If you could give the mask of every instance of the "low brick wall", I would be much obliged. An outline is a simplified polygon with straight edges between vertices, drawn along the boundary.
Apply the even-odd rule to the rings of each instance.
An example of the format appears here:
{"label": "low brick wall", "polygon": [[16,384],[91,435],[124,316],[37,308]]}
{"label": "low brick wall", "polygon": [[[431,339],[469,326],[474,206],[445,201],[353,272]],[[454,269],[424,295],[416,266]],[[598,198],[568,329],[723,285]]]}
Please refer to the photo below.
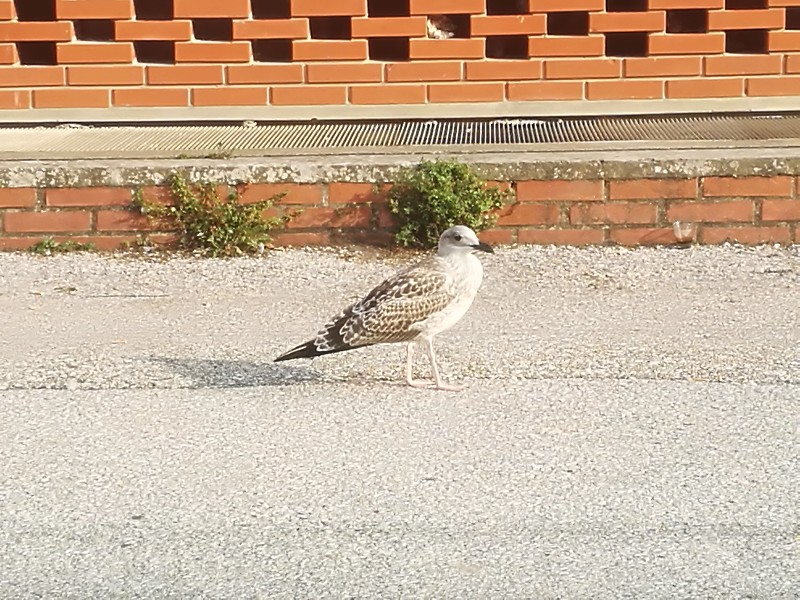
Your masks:
{"label": "low brick wall", "polygon": [[[672,226],[675,221],[691,224],[690,236],[701,245],[734,241],[746,244],[800,242],[800,159],[619,161],[538,161],[507,164],[499,158],[474,164],[483,176],[512,188],[516,199],[502,211],[496,228],[483,234],[487,241],[504,244],[617,244],[629,246],[679,243]],[[147,198],[169,197],[165,184],[175,165],[142,164],[113,167],[79,163],[44,166],[33,165],[0,167],[0,249],[21,250],[48,236],[94,242],[98,249],[115,249],[146,234],[156,243],[174,239],[172,232],[157,229],[131,205],[133,191],[141,188]],[[345,241],[388,242],[393,224],[383,194],[400,164],[390,161],[383,165],[305,163],[300,159],[292,166],[269,167],[247,161],[185,165],[190,179],[220,182],[221,189],[235,185],[241,192],[241,202],[254,202],[286,191],[275,212],[292,217],[285,230],[274,234],[276,245],[320,245]]]}

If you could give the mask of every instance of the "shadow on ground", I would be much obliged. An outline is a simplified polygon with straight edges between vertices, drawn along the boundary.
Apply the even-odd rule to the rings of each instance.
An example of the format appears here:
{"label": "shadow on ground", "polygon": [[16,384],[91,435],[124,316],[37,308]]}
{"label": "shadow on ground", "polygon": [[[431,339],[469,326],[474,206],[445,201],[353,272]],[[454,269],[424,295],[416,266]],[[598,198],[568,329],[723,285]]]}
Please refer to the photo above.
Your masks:
{"label": "shadow on ground", "polygon": [[151,357],[150,361],[186,380],[191,388],[228,388],[295,385],[299,383],[320,382],[323,378],[322,374],[314,368],[240,360],[200,359],[164,357]]}

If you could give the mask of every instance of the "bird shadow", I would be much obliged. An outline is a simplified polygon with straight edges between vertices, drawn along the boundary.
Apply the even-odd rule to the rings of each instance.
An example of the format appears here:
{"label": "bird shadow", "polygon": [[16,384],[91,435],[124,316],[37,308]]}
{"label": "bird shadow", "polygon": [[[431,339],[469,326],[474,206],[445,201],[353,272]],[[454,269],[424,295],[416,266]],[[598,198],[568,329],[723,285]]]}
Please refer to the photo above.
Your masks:
{"label": "bird shadow", "polygon": [[149,357],[151,362],[186,380],[190,388],[236,388],[274,386],[288,386],[312,382],[322,382],[323,374],[314,368],[291,366],[243,360],[215,359],[201,359],[166,357]]}

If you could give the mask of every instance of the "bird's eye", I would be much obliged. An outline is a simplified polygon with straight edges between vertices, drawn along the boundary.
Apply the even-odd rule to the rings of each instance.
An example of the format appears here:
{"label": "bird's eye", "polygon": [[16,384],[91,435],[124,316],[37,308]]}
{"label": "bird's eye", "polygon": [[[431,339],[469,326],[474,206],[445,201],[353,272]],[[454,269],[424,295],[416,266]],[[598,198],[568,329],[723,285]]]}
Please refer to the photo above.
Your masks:
{"label": "bird's eye", "polygon": [[456,241],[461,241],[462,237],[460,234],[456,234],[455,233],[454,238]]}

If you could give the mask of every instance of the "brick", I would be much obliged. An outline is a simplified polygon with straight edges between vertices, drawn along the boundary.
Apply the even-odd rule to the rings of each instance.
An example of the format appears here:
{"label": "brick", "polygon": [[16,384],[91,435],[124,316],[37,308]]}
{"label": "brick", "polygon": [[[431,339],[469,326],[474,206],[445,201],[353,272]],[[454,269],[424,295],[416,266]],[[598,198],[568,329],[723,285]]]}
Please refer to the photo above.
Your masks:
{"label": "brick", "polygon": [[163,66],[148,66],[146,70],[148,83],[152,85],[217,85],[223,83],[223,65],[165,65]]}
{"label": "brick", "polygon": [[548,6],[544,7],[542,2],[532,2],[531,7],[533,10],[545,12],[574,11],[584,11],[595,12],[605,10],[605,0],[561,0],[557,3],[548,3]]}
{"label": "brick", "polygon": [[386,201],[385,195],[376,190],[376,186],[370,183],[332,182],[328,185],[328,200],[331,204],[364,203],[382,203]]}
{"label": "brick", "polygon": [[707,197],[790,197],[792,192],[792,178],[787,176],[759,177],[704,177],[702,183],[703,195]]}
{"label": "brick", "polygon": [[175,58],[177,62],[249,62],[251,58],[251,44],[243,41],[225,42],[194,42],[176,42],[175,47]]}
{"label": "brick", "polygon": [[443,102],[500,102],[504,100],[505,86],[501,83],[441,83],[428,85],[428,98],[430,102],[438,103]]}
{"label": "brick", "polygon": [[701,54],[705,55],[722,54],[725,50],[725,34],[721,32],[685,34],[653,34],[649,36],[649,55],[670,55]]}
{"label": "brick", "polygon": [[130,63],[134,61],[135,57],[133,44],[129,42],[110,43],[100,42],[72,42],[70,43],[58,43],[57,48],[57,59],[60,64],[83,63]]}
{"label": "brick", "polygon": [[545,78],[550,79],[584,79],[617,78],[621,76],[621,60],[613,58],[587,58],[583,59],[553,59],[545,60]]}
{"label": "brick", "polygon": [[326,207],[313,207],[304,209],[287,223],[287,229],[310,229],[327,227],[340,228],[366,228],[370,226],[372,215],[372,209],[368,204],[358,206]]}
{"label": "brick", "polygon": [[98,187],[96,188],[53,188],[45,190],[45,204],[50,207],[85,207],[108,206],[125,206],[131,204],[131,192],[129,188]]}
{"label": "brick", "polygon": [[233,36],[235,40],[258,39],[304,39],[309,37],[309,26],[308,19],[301,18],[293,19],[240,20],[233,21]]}
{"label": "brick", "polygon": [[485,0],[410,0],[410,14],[415,15],[463,14],[479,14],[484,12],[485,6]]}
{"label": "brick", "polygon": [[72,39],[73,35],[72,22],[30,22],[0,22],[0,42],[5,41],[68,41]]}
{"label": "brick", "polygon": [[366,40],[293,40],[292,44],[294,61],[320,61],[343,60],[366,60],[368,53],[368,45]]}
{"label": "brick", "polygon": [[602,229],[520,229],[517,236],[519,244],[553,245],[566,246],[582,246],[602,244],[604,240],[604,233]]}
{"label": "brick", "polygon": [[704,222],[711,223],[740,222],[753,222],[754,216],[754,203],[750,200],[739,200],[735,201],[707,202],[675,202],[670,204],[667,209],[667,220],[672,221]]}
{"label": "brick", "polygon": [[86,211],[67,211],[63,212],[9,212],[4,214],[4,230],[9,233],[45,233],[89,231],[91,226],[91,214]]}
{"label": "brick", "polygon": [[11,20],[16,19],[16,13],[14,4],[12,0],[0,0],[0,20]]}
{"label": "brick", "polygon": [[43,239],[42,237],[35,237],[32,236],[28,237],[0,237],[0,250],[7,251],[23,251],[28,250],[35,244]]}
{"label": "brick", "polygon": [[31,92],[28,90],[0,90],[0,109],[21,109],[30,108],[31,104]]}
{"label": "brick", "polygon": [[344,63],[340,64],[332,63],[327,63],[323,64],[311,64],[307,66],[306,75],[308,83],[355,83],[364,82],[368,83],[381,81],[382,77],[383,69],[382,65],[377,63]]}
{"label": "brick", "polygon": [[64,84],[65,78],[65,72],[63,67],[51,66],[11,66],[9,67],[0,67],[0,87],[27,87],[50,86],[59,86]]}
{"label": "brick", "polygon": [[490,229],[481,232],[479,235],[480,239],[483,243],[487,243],[491,245],[509,245],[514,243],[514,229]]}
{"label": "brick", "polygon": [[330,242],[329,232],[280,232],[271,234],[272,240],[272,245],[276,247],[297,246],[327,246]]}
{"label": "brick", "polygon": [[412,39],[409,43],[409,55],[411,59],[423,59],[427,60],[444,59],[483,59],[485,52],[485,43],[483,39]]}
{"label": "brick", "polygon": [[456,62],[432,62],[428,63],[394,63],[386,65],[386,80],[389,82],[410,82],[455,81],[460,80],[462,76],[462,67],[460,63]]}
{"label": "brick", "polygon": [[736,242],[748,245],[755,245],[769,243],[788,244],[791,240],[789,227],[781,227],[777,226],[767,227],[702,227],[699,234],[699,242],[705,244],[717,244],[727,242]]}
{"label": "brick", "polygon": [[680,57],[661,56],[657,57],[647,57],[627,58],[623,60],[623,70],[625,77],[659,77],[692,76],[701,75],[703,59],[697,56]]}
{"label": "brick", "polygon": [[191,21],[171,20],[173,21],[115,21],[115,36],[117,40],[170,40],[181,41],[190,40],[192,35],[192,28]]}
{"label": "brick", "polygon": [[314,16],[337,16],[342,15],[365,16],[367,13],[367,0],[338,0],[335,2],[322,2],[319,0],[292,0],[292,15],[297,17]]}
{"label": "brick", "polygon": [[634,228],[612,228],[609,232],[609,241],[619,245],[628,246],[665,245],[676,244],[676,239],[672,228],[646,228],[636,227]]}
{"label": "brick", "polygon": [[532,57],[564,56],[562,57],[577,56],[583,57],[603,55],[605,46],[604,35],[589,35],[587,36],[576,36],[530,37],[528,43],[528,53]]}
{"label": "brick", "polygon": [[578,100],[583,98],[584,88],[583,82],[573,81],[536,81],[538,82],[509,83],[507,92],[509,101],[561,100]]}
{"label": "brick", "polygon": [[134,9],[132,0],[56,0],[56,15],[59,20],[98,19],[131,19],[134,15]]}
{"label": "brick", "polygon": [[19,57],[17,51],[16,44],[12,43],[0,43],[0,64],[5,65],[15,64],[15,63],[19,62]]}
{"label": "brick", "polygon": [[249,204],[269,199],[280,193],[286,193],[277,203],[281,205],[308,205],[321,204],[323,197],[321,184],[271,183],[259,183],[239,186],[239,202],[243,204]]}
{"label": "brick", "polygon": [[36,108],[107,108],[110,104],[110,97],[109,90],[103,89],[73,89],[63,88],[61,89],[38,89],[33,91],[33,106]]}
{"label": "brick", "polygon": [[426,17],[418,16],[411,17],[365,18],[353,18],[351,24],[353,38],[390,37],[424,37],[427,33]]}
{"label": "brick", "polygon": [[516,182],[516,196],[519,201],[580,201],[603,200],[603,182],[598,180],[555,180],[551,181],[541,180],[527,180]]}
{"label": "brick", "polygon": [[763,201],[761,219],[764,221],[800,221],[800,200],[796,199],[778,200],[768,199]]}
{"label": "brick", "polygon": [[249,0],[227,0],[223,3],[218,0],[174,0],[174,18],[178,19],[185,18],[245,18],[249,16],[250,10],[250,4]]}
{"label": "brick", "polygon": [[84,65],[67,67],[67,85],[79,86],[90,85],[144,85],[144,68],[138,65],[122,66],[110,66]]}
{"label": "brick", "polygon": [[650,0],[649,5],[650,9],[658,10],[673,9],[700,9],[704,8],[713,9],[720,9],[724,8],[725,0]]}
{"label": "brick", "polygon": [[471,31],[471,36],[517,35],[541,35],[545,33],[546,27],[546,16],[542,14],[534,14],[532,15],[474,15],[470,17]]}
{"label": "brick", "polygon": [[158,229],[165,224],[150,219],[137,211],[119,210],[99,210],[96,214],[96,231],[150,231]]}
{"label": "brick", "polygon": [[425,103],[427,98],[427,91],[424,85],[389,84],[391,85],[375,85],[355,86],[349,87],[349,97],[352,104],[364,105],[419,104]]}
{"label": "brick", "polygon": [[764,77],[748,78],[746,82],[747,96],[791,96],[800,95],[800,77],[796,76],[791,76],[781,75],[773,77]]}
{"label": "brick", "polygon": [[648,99],[663,98],[663,93],[664,85],[663,81],[657,80],[624,80],[620,81],[588,81],[586,85],[586,98],[592,100],[623,99]]}
{"label": "brick", "polygon": [[655,32],[664,31],[666,24],[666,13],[662,11],[652,11],[648,12],[621,12],[591,13],[589,21],[589,31],[593,33],[604,32]]}
{"label": "brick", "polygon": [[578,225],[591,224],[644,224],[655,223],[657,218],[657,207],[656,203],[634,202],[625,203],[595,203],[575,205],[570,208],[569,217],[569,223]]}
{"label": "brick", "polygon": [[220,88],[197,88],[192,90],[191,99],[191,103],[195,106],[258,106],[267,104],[267,91],[266,87],[224,87]]}
{"label": "brick", "polygon": [[790,55],[786,57],[786,73],[800,73],[800,54],[796,54],[794,55]]}
{"label": "brick", "polygon": [[755,10],[734,10],[710,11],[708,15],[708,27],[710,31],[749,29],[782,29],[784,25],[784,11],[780,9],[757,9]]}
{"label": "brick", "polygon": [[227,67],[228,83],[236,85],[240,84],[281,83],[302,83],[303,79],[303,65],[297,64],[282,64],[280,65],[232,65]]}
{"label": "brick", "polygon": [[492,61],[468,62],[465,66],[467,79],[483,81],[490,80],[502,80],[506,81],[532,79],[540,79],[543,72],[541,61],[531,60],[526,61],[512,60],[494,60]]}
{"label": "brick", "polygon": [[500,226],[519,226],[542,225],[554,225],[558,223],[560,219],[560,210],[558,204],[534,203],[516,203],[502,210],[497,223]]}
{"label": "brick", "polygon": [[136,89],[126,89],[112,90],[112,104],[115,106],[147,107],[156,106],[160,107],[171,106],[189,106],[189,90],[184,88],[138,88]]}
{"label": "brick", "polygon": [[671,199],[695,198],[697,195],[698,183],[697,179],[641,179],[637,180],[609,180],[609,199],[614,200]]}
{"label": "brick", "polygon": [[768,34],[768,50],[771,52],[800,52],[800,31],[770,31]]}
{"label": "brick", "polygon": [[0,207],[5,208],[27,208],[35,206],[36,202],[36,189],[27,187],[21,188],[0,188]]}
{"label": "brick", "polygon": [[667,98],[698,98],[721,97],[731,97],[742,96],[744,92],[744,78],[702,78],[700,79],[682,79],[668,80],[666,83],[666,94]]}
{"label": "brick", "polygon": [[345,104],[347,97],[347,88],[343,86],[323,86],[302,85],[298,86],[273,87],[271,90],[271,103],[277,105],[314,105],[337,104]]}
{"label": "brick", "polygon": [[780,73],[782,64],[782,56],[778,55],[744,56],[710,56],[705,59],[705,74],[710,76],[731,75],[744,75],[775,74]]}

